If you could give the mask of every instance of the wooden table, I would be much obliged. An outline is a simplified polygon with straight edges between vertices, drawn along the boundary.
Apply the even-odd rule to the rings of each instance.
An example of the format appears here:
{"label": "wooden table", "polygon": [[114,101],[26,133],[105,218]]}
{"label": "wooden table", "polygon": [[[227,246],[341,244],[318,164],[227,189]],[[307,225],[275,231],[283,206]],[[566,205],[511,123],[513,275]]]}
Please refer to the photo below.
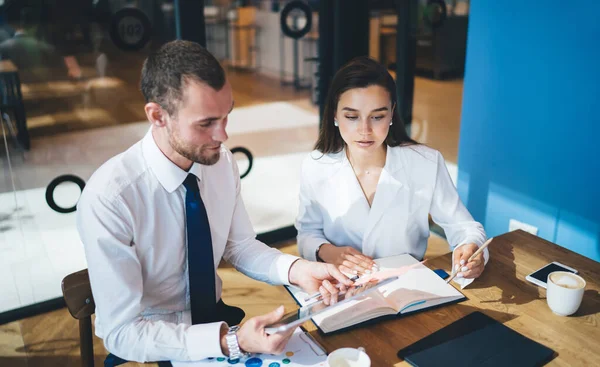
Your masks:
{"label": "wooden table", "polygon": [[[396,356],[398,350],[415,342],[475,311],[481,311],[522,334],[554,350],[558,355],[547,365],[552,366],[600,366],[600,264],[540,238],[519,230],[496,237],[490,245],[490,260],[482,276],[462,291],[469,300],[459,303],[391,320],[333,335],[321,335],[310,321],[304,325],[314,338],[329,352],[342,347],[364,347],[371,358],[373,367],[410,365]],[[544,289],[525,281],[525,276],[552,261],[559,261],[578,270],[587,283],[581,307],[573,317],[562,317],[554,315],[547,306]],[[431,259],[426,263],[429,267],[450,270],[451,258],[448,254]],[[122,366],[132,367],[139,366],[154,367],[158,364],[144,364],[129,363]],[[267,305],[264,312],[272,311],[271,305]]]}
{"label": "wooden table", "polygon": [[[554,366],[600,366],[600,264],[540,238],[519,230],[496,237],[490,245],[490,260],[482,276],[462,291],[469,300],[463,302],[393,320],[386,321],[339,334],[322,335],[310,324],[311,335],[329,352],[342,347],[364,347],[372,360],[372,366],[405,366],[410,365],[396,356],[398,350],[415,342],[475,311],[481,311],[522,334],[554,350],[558,355],[548,364]],[[545,290],[526,281],[524,276],[552,261],[559,261],[578,270],[580,275],[586,280],[587,285],[581,307],[575,315],[570,317],[561,317],[552,313],[546,303]],[[431,268],[450,269],[451,259],[449,254],[432,259],[426,263]]]}

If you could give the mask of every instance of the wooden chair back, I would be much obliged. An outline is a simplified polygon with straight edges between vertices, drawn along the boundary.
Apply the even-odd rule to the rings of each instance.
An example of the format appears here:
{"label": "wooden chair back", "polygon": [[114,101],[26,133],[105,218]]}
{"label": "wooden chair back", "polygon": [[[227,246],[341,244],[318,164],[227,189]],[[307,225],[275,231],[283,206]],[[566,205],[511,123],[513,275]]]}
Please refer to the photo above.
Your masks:
{"label": "wooden chair back", "polygon": [[63,280],[61,285],[64,300],[70,313],[75,319],[79,320],[80,342],[81,362],[83,367],[94,367],[93,339],[91,317],[95,311],[95,307],[89,279],[88,270],[86,269],[67,275]]}

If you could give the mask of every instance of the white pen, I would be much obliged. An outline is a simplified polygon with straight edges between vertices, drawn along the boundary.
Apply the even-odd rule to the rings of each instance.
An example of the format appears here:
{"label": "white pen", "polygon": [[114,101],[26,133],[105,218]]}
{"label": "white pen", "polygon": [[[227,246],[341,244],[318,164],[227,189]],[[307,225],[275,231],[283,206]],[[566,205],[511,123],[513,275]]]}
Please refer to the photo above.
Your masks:
{"label": "white pen", "polygon": [[[493,237],[487,240],[483,245],[478,248],[478,250],[469,257],[465,264],[472,261],[476,256],[483,252],[486,247],[492,242],[493,238]],[[454,269],[452,269],[451,275],[446,281],[446,283],[450,283],[457,275],[460,271],[455,268],[460,265],[458,264],[457,263]]]}

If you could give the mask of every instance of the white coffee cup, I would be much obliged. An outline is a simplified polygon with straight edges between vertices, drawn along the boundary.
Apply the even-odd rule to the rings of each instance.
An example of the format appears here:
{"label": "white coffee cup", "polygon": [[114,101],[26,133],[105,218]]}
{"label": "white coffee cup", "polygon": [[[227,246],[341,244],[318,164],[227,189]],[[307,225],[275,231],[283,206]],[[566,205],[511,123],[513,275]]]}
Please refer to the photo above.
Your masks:
{"label": "white coffee cup", "polygon": [[361,348],[341,348],[336,350],[329,354],[327,360],[329,367],[371,367],[371,361],[369,357],[366,353],[364,348],[360,347]]}
{"label": "white coffee cup", "polygon": [[569,316],[577,311],[581,303],[583,296],[586,283],[584,279],[578,275],[569,272],[559,271],[549,273],[547,280],[547,290],[546,297],[549,308],[556,314],[562,316]]}

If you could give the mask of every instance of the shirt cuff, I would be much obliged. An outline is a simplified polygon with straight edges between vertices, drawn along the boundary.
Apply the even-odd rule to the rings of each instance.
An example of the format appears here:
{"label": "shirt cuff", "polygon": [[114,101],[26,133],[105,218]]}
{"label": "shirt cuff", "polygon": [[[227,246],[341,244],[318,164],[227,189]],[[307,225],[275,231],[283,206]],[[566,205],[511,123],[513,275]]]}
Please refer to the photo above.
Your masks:
{"label": "shirt cuff", "polygon": [[190,361],[197,361],[211,357],[228,357],[223,355],[220,342],[221,334],[221,327],[225,322],[214,322],[216,323],[199,324],[190,326],[187,331],[185,344]]}
{"label": "shirt cuff", "polygon": [[292,255],[286,254],[281,254],[276,260],[271,270],[271,280],[277,280],[277,283],[285,285],[291,285],[289,279],[289,272],[291,267],[294,262],[300,258]]}
{"label": "shirt cuff", "polygon": [[305,259],[311,261],[317,261],[316,254],[317,249],[322,245],[329,242],[327,239],[323,238],[309,238],[301,240],[303,241],[301,256]]}

